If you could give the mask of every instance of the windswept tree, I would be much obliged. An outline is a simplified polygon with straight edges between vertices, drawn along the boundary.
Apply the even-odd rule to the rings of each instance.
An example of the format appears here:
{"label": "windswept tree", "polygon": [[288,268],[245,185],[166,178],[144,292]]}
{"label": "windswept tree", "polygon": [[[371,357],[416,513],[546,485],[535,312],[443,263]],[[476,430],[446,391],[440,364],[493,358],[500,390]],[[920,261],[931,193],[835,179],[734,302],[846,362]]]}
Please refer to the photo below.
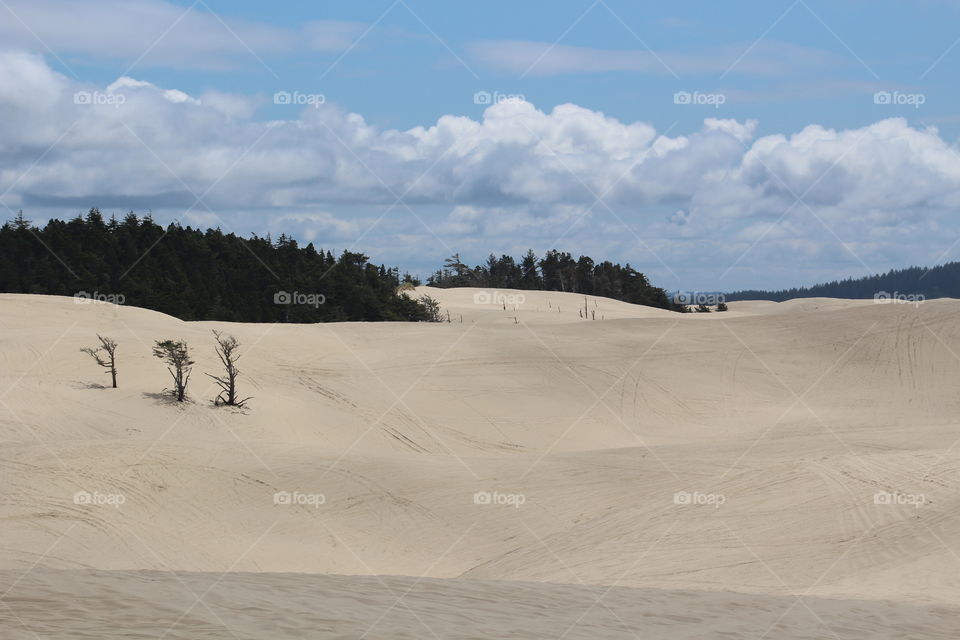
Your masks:
{"label": "windswept tree", "polygon": [[428,295],[422,295],[419,299],[420,304],[426,309],[428,322],[443,322],[443,318],[441,308],[439,302],[435,299]]}
{"label": "windswept tree", "polygon": [[174,381],[175,386],[173,392],[178,402],[184,402],[186,395],[186,389],[194,362],[190,357],[187,343],[182,340],[166,340],[162,341],[156,341],[153,350],[153,355],[165,363]]}
{"label": "windswept tree", "polygon": [[454,254],[454,255],[446,259],[444,265],[444,269],[452,273],[459,280],[469,280],[470,269],[469,266],[462,262],[459,252]]}
{"label": "windswept tree", "polygon": [[205,374],[214,379],[221,391],[214,401],[215,405],[222,405],[241,407],[252,398],[238,399],[236,382],[240,372],[236,365],[240,357],[238,351],[240,343],[233,335],[225,335],[213,329],[213,331],[217,344],[216,351],[225,369],[223,376],[217,376],[210,374]]}
{"label": "windswept tree", "polygon": [[97,335],[101,345],[97,347],[87,347],[80,350],[93,358],[99,366],[107,369],[112,378],[112,387],[117,388],[116,350],[118,345],[112,338]]}

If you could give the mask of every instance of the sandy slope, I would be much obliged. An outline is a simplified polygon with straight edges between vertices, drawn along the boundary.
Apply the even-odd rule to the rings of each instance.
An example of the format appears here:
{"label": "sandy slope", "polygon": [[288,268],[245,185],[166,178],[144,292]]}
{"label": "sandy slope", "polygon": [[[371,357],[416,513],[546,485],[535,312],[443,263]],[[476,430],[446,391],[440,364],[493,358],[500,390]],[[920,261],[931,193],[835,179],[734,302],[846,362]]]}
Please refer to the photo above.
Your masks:
{"label": "sandy slope", "polygon": [[[22,579],[13,593],[30,593],[30,597],[9,598],[20,620],[0,608],[0,621],[10,624],[8,640],[69,639],[165,638],[191,640],[223,637],[278,640],[322,637],[381,640],[417,640],[423,638],[541,640],[594,640],[598,638],[708,639],[732,638],[837,638],[841,640],[956,639],[956,610],[942,606],[889,602],[807,598],[799,604],[793,597],[728,594],[517,582],[234,572],[223,576],[209,573],[58,571],[38,569]],[[0,570],[0,589],[6,589],[19,575]]]}
{"label": "sandy slope", "polygon": [[[728,314],[677,314],[601,299],[586,300],[597,320],[582,319],[583,296],[558,293],[420,289],[439,299],[453,321],[441,324],[240,325],[183,322],[154,312],[43,296],[0,295],[0,474],[0,563],[10,584],[31,567],[82,570],[103,589],[121,591],[139,574],[97,574],[88,570],[224,571],[427,576],[437,592],[436,611],[424,595],[420,606],[450,623],[475,608],[478,617],[506,587],[485,580],[515,581],[527,599],[553,598],[557,585],[536,592],[529,582],[569,583],[563,597],[584,599],[590,585],[659,589],[663,611],[685,610],[707,628],[737,623],[728,608],[744,606],[745,616],[728,637],[759,637],[765,629],[756,614],[803,593],[830,608],[830,598],[897,601],[896,623],[936,629],[940,613],[960,606],[960,480],[959,300],[930,301],[918,306],[815,299],[780,303],[733,303]],[[244,342],[244,388],[255,397],[246,413],[211,407],[211,381],[200,374],[216,371],[210,331],[224,328]],[[160,395],[168,374],[150,354],[151,341],[168,336],[189,339],[199,363],[191,383],[195,403],[179,406]],[[100,331],[121,342],[120,390],[99,388],[108,378],[79,352]],[[17,627],[14,612],[57,589],[57,572],[17,583],[1,601],[0,618]],[[836,613],[835,623],[848,632],[882,627],[884,605],[867,604]],[[122,497],[123,505],[75,504],[76,492]],[[654,613],[625,596],[616,610],[641,622]],[[264,576],[280,608],[292,578]],[[819,637],[823,630],[797,619],[795,629],[775,637]],[[489,492],[512,504],[475,504],[475,492]],[[275,504],[275,493],[288,492],[303,504]],[[329,637],[356,637],[331,622]],[[253,579],[247,575],[236,587],[238,599]],[[363,620],[371,611],[360,608],[348,615]],[[233,581],[215,589],[222,599]]]}

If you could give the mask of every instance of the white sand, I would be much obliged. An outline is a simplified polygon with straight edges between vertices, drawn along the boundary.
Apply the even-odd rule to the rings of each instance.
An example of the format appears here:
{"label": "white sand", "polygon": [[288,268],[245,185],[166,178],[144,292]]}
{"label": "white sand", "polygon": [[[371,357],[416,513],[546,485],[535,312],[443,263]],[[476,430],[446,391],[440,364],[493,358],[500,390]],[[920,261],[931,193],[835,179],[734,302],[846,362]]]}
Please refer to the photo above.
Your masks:
{"label": "white sand", "polygon": [[[36,569],[20,580],[12,594],[30,593],[30,597],[8,597],[20,620],[10,617],[9,640],[96,638],[102,640],[121,638],[242,638],[279,640],[296,638],[443,639],[592,640],[599,638],[707,639],[715,638],[837,638],[844,640],[901,640],[905,638],[955,640],[957,628],[956,610],[945,606],[874,601],[806,598],[799,604],[794,597],[518,582],[232,572],[225,575],[206,573],[63,571]],[[0,589],[6,590],[19,576],[10,571],[0,571]]]}
{"label": "white sand", "polygon": [[[302,590],[313,584],[320,594],[353,589],[340,618],[302,616],[306,637],[358,637],[355,624],[375,621],[394,600],[363,593],[373,578],[281,577],[275,572],[430,577],[416,591],[417,612],[445,629],[459,629],[472,614],[488,624],[471,636],[437,631],[439,637],[511,637],[517,623],[490,613],[505,597],[544,610],[538,628],[555,638],[603,592],[584,585],[617,585],[610,607],[643,637],[760,637],[773,622],[767,614],[795,605],[773,638],[833,637],[808,609],[822,606],[824,622],[840,637],[947,637],[942,615],[960,616],[960,374],[960,300],[929,301],[918,306],[824,299],[733,303],[728,314],[678,314],[588,297],[596,321],[581,319],[582,295],[512,291],[514,305],[474,303],[475,290],[426,290],[451,313],[450,324],[257,325],[183,322],[151,311],[44,296],[0,295],[0,541],[2,624],[24,635],[42,619],[32,608],[40,601],[55,626],[34,630],[42,637],[78,637],[111,617],[109,611],[75,604],[80,592],[126,595],[140,603],[116,607],[130,633],[96,637],[159,637],[163,632],[135,631],[133,616],[148,630],[174,621],[179,603],[136,591],[145,570],[163,571],[164,588],[191,596],[169,571],[186,572],[199,583],[226,572],[252,572],[217,583],[203,601],[246,603],[238,637],[297,637],[264,631],[272,610],[303,611]],[[212,407],[213,327],[233,333],[244,343],[242,391],[255,397],[246,413]],[[149,350],[154,339],[187,338],[198,361],[190,386],[193,404],[177,405],[158,395],[170,378]],[[95,344],[98,331],[120,341],[120,390],[93,387],[109,380],[79,348]],[[235,637],[198,604],[196,634],[182,624],[166,637]],[[566,637],[632,637],[608,609],[595,605],[607,618]],[[433,637],[425,628],[398,624],[395,636],[380,628],[366,637]],[[123,505],[74,504],[76,492],[121,497]],[[519,504],[474,504],[479,490]],[[274,504],[275,492],[289,492],[304,505]],[[659,627],[674,614],[677,625]]]}

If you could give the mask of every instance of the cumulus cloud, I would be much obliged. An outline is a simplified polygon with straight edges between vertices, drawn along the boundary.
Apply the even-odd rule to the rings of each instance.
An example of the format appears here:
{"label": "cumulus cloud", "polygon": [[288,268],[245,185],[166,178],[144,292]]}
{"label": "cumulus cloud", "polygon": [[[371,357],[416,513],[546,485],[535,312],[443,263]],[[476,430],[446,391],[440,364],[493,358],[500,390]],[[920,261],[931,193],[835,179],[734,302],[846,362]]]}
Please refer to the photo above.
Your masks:
{"label": "cumulus cloud", "polygon": [[[483,252],[521,247],[596,247],[595,254],[653,264],[669,263],[671,273],[708,255],[724,267],[749,250],[751,260],[834,259],[837,254],[886,267],[894,253],[904,261],[931,262],[930,246],[949,247],[957,230],[952,214],[960,203],[960,155],[931,128],[917,129],[898,117],[847,131],[810,125],[795,133],[757,136],[756,123],[711,118],[685,135],[667,136],[645,122],[625,122],[570,103],[545,111],[523,101],[490,105],[479,120],[447,114],[430,126],[401,130],[379,128],[333,104],[294,108],[281,120],[256,119],[257,99],[218,92],[195,96],[125,76],[103,88],[81,84],[52,70],[39,56],[11,51],[0,55],[0,194],[6,207],[39,208],[62,216],[92,206],[193,212],[261,232],[291,226],[308,237],[334,237],[343,248],[362,235],[365,247],[389,246],[398,260],[423,259],[425,244],[438,256],[470,245]],[[386,234],[403,234],[411,244],[405,254]]]}

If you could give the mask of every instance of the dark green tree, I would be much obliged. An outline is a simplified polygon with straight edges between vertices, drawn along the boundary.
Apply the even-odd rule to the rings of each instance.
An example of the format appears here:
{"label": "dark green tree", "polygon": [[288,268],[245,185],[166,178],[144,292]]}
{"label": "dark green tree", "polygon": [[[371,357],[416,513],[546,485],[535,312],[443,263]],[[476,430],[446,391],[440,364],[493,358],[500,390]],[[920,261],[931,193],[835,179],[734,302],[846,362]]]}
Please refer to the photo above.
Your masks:
{"label": "dark green tree", "polygon": [[370,263],[367,255],[346,252],[337,260],[329,250],[318,250],[311,244],[303,247],[284,234],[275,243],[255,235],[245,239],[213,228],[204,231],[174,223],[162,228],[148,215],[141,219],[131,212],[119,220],[105,221],[100,211],[95,209],[68,221],[52,220],[38,230],[21,214],[0,229],[0,292],[74,296],[78,291],[123,295],[125,304],[153,309],[186,320],[212,320],[244,322],[411,321],[424,320],[427,311],[416,301],[398,291],[398,270]]}

